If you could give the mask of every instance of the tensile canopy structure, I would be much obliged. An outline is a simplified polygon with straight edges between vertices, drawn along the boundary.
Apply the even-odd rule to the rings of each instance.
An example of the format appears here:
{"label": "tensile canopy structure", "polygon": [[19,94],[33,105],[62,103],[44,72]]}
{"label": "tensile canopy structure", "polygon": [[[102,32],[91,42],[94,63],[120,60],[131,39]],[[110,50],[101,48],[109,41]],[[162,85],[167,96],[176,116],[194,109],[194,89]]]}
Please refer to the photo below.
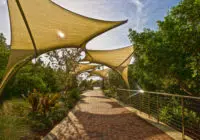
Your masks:
{"label": "tensile canopy structure", "polygon": [[23,66],[33,58],[39,55],[52,50],[63,48],[84,48],[88,41],[101,34],[113,28],[123,24],[128,21],[106,21],[89,18],[72,12],[63,8],[60,6],[49,0],[8,0],[8,6],[10,18],[11,34],[11,52],[9,60],[4,78],[1,82],[0,87],[0,95],[8,80]]}
{"label": "tensile canopy structure", "polygon": [[91,63],[95,63],[102,64],[118,72],[122,77],[128,87],[129,87],[128,76],[128,65],[130,64],[132,57],[133,51],[133,46],[131,46],[127,47],[113,50],[87,50],[87,52],[85,58],[84,57],[83,61],[89,61]]}
{"label": "tensile canopy structure", "polygon": [[96,75],[106,79],[107,77],[108,79],[109,70],[110,70],[108,67],[107,69],[101,70],[94,70],[89,73],[92,75]]}

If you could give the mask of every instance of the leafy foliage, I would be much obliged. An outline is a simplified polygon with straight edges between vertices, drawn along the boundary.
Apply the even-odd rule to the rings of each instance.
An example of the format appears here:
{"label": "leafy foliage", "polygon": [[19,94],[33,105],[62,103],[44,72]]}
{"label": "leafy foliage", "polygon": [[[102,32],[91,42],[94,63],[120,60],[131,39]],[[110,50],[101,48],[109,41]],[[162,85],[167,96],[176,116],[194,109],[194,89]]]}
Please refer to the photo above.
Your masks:
{"label": "leafy foliage", "polygon": [[[76,77],[72,72],[73,69],[75,69],[76,65],[72,66],[73,62],[76,64],[78,63],[79,52],[72,50],[58,50],[60,51],[51,52],[45,55],[49,58],[49,64],[47,59],[43,59],[45,58],[45,56],[41,56],[36,59],[35,59],[34,63],[30,62],[25,66],[19,70],[15,76],[10,80],[6,87],[4,91],[5,98],[15,97],[19,97],[22,94],[26,95],[36,89],[40,92],[45,93],[54,92],[58,92],[63,91],[68,89],[69,90],[77,87],[78,85]],[[65,55],[71,55],[72,53],[72,56],[64,57],[59,56],[59,53],[64,53]],[[65,51],[69,53],[70,54],[66,54],[61,51]],[[69,67],[73,67],[74,68],[69,68]],[[55,63],[57,64],[52,64]]]}
{"label": "leafy foliage", "polygon": [[199,13],[200,11],[200,4],[199,0],[185,0],[180,2],[178,6],[172,8],[171,10],[165,18],[164,21],[158,21],[159,30],[153,31],[149,29],[144,29],[144,31],[140,33],[130,29],[129,37],[132,42],[134,46],[134,50],[135,62],[131,67],[132,71],[130,77],[134,77],[134,80],[141,85],[143,89],[148,90],[165,90],[173,93],[174,92],[183,93],[191,95],[199,95],[200,71],[200,54],[199,50],[200,42],[200,25],[199,27],[200,17]]}
{"label": "leafy foliage", "polygon": [[109,72],[109,78],[107,80],[109,81],[106,81],[106,85],[109,85],[109,87],[118,88],[127,88],[125,83],[120,74],[115,71],[111,70]]}
{"label": "leafy foliage", "polygon": [[105,96],[115,98],[117,98],[117,94],[116,89],[117,88],[111,87],[105,90],[104,91]]}
{"label": "leafy foliage", "polygon": [[71,90],[66,92],[64,95],[62,95],[61,99],[64,101],[65,105],[66,108],[70,109],[74,108],[73,107],[80,98],[80,93],[81,93],[79,89],[77,88],[75,88]]}
{"label": "leafy foliage", "polygon": [[[16,75],[9,81],[4,91],[4,99],[3,105],[7,109],[0,109],[0,129],[4,131],[0,131],[0,139],[7,139],[5,138],[14,139],[39,139],[34,137],[40,134],[44,135],[66,116],[70,108],[72,108],[79,99],[80,97],[80,91],[76,87],[78,86],[76,76],[72,73],[78,63],[79,59],[79,50],[67,49],[63,49],[56,51],[50,52],[44,55],[37,58],[33,61],[29,63],[18,71]],[[1,33],[0,36],[0,82],[4,74],[8,59],[9,54],[9,50],[5,42],[5,39]],[[16,103],[14,103],[13,98],[17,98],[21,102],[16,105],[11,105]],[[20,100],[20,94],[24,96],[25,101]],[[63,91],[67,91],[64,95]],[[37,88],[37,91],[33,90]],[[7,119],[7,121],[3,120]],[[7,104],[5,103],[10,102]]]}
{"label": "leafy foliage", "polygon": [[30,126],[34,132],[42,132],[50,130],[53,126],[63,119],[67,114],[69,109],[73,108],[76,103],[80,98],[80,92],[79,90],[75,88],[62,94],[58,94],[52,93],[44,94],[40,93],[35,90],[34,91],[34,92],[29,94],[28,97],[25,97],[24,95],[24,99],[28,102],[31,107],[31,111],[30,112],[27,116],[28,116],[28,122]]}
{"label": "leafy foliage", "polygon": [[62,75],[61,75],[64,79],[62,83],[63,86],[64,84],[64,90],[76,88],[78,85],[76,77],[77,76],[73,73],[78,65],[80,60],[80,56],[81,50],[77,49],[60,49],[62,50],[53,51],[46,54],[46,57],[49,58],[50,61],[48,65],[50,65],[57,69],[58,71],[62,71]]}
{"label": "leafy foliage", "polygon": [[82,79],[79,85],[79,87],[82,91],[87,90],[91,90],[93,87],[92,83],[92,79],[90,80],[88,80],[84,79],[83,81]]}
{"label": "leafy foliage", "polygon": [[8,46],[6,44],[6,38],[2,35],[4,34],[0,33],[0,82],[2,80],[5,70],[8,60],[9,52]]}

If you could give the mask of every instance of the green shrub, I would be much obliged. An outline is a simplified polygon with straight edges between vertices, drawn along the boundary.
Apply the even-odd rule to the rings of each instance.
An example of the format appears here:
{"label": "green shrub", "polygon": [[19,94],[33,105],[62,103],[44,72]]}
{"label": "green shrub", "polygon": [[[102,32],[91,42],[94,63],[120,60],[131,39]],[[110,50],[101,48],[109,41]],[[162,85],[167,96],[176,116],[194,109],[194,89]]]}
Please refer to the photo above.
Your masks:
{"label": "green shrub", "polygon": [[62,94],[42,94],[38,92],[35,89],[34,92],[29,94],[28,93],[28,97],[24,96],[23,96],[25,100],[29,103],[32,109],[32,113],[34,113],[34,112],[43,114],[45,116],[54,109],[57,102],[58,102],[61,95]]}
{"label": "green shrub", "polygon": [[[173,100],[174,104],[169,104],[161,108],[160,115],[160,120],[163,122],[169,124],[167,125],[171,125],[176,128],[181,129],[182,115],[182,107],[181,105],[176,102],[178,101]],[[198,125],[200,122],[200,118],[196,112],[193,112],[193,111],[186,108],[184,108],[184,117],[185,127],[189,129],[194,127],[198,129],[200,128],[200,126]],[[174,123],[175,122],[177,123]]]}
{"label": "green shrub", "polygon": [[38,77],[34,75],[24,74],[18,73],[20,74],[16,75],[16,80],[14,80],[14,82],[11,88],[11,91],[13,91],[14,96],[18,96],[22,94],[26,95],[30,92],[33,92],[34,89],[38,89],[38,91],[43,92],[47,92],[46,84],[45,83],[42,79],[43,78]]}
{"label": "green shrub", "polygon": [[171,107],[167,106],[166,106],[162,108],[160,112],[160,119],[162,122],[169,123],[171,122],[173,116],[174,115],[170,114],[171,110]]}
{"label": "green shrub", "polygon": [[79,85],[79,89],[83,90],[81,91],[86,90],[92,90],[93,88],[93,80],[92,79],[90,80],[85,80],[81,81],[81,83]]}
{"label": "green shrub", "polygon": [[73,107],[80,98],[80,90],[76,88],[75,88],[71,90],[66,92],[65,95],[65,101],[64,101],[67,107],[67,108],[72,109]]}
{"label": "green shrub", "polygon": [[54,125],[60,121],[66,116],[69,109],[71,109],[80,98],[80,90],[75,88],[67,92],[61,96],[61,94],[42,94],[35,91],[34,93],[30,94],[29,94],[27,98],[25,98],[30,104],[32,107],[32,111],[29,113],[28,118],[31,128],[34,132],[38,132],[47,131],[53,128]]}
{"label": "green shrub", "polygon": [[41,132],[49,130],[53,127],[53,123],[51,119],[49,119],[49,116],[45,116],[42,114],[35,112],[31,112],[28,116],[28,120],[31,127],[32,131],[37,132]]}
{"label": "green shrub", "polygon": [[[38,92],[35,89],[34,93],[29,94],[28,97],[25,97],[24,95],[25,100],[29,103],[31,107],[31,111],[28,116],[28,119],[31,127],[33,131],[38,132],[50,130],[54,125],[56,123],[61,120],[64,116],[65,113],[61,112],[63,113],[57,111],[61,106],[58,105],[59,100],[61,95],[59,94],[42,94]],[[60,114],[57,114],[58,113]],[[60,115],[61,114],[63,115]]]}
{"label": "green shrub", "polygon": [[110,97],[116,98],[117,94],[116,96],[116,88],[112,87],[111,87],[106,90],[104,90],[104,92],[105,96]]}
{"label": "green shrub", "polygon": [[123,88],[127,88],[125,81],[121,78],[123,77],[117,72],[112,70],[110,71],[109,72],[109,76],[108,81],[110,82],[108,82],[111,88],[112,87]]}
{"label": "green shrub", "polygon": [[79,100],[80,98],[80,90],[77,88],[76,88],[72,89],[72,90],[68,92],[69,98],[72,99]]}

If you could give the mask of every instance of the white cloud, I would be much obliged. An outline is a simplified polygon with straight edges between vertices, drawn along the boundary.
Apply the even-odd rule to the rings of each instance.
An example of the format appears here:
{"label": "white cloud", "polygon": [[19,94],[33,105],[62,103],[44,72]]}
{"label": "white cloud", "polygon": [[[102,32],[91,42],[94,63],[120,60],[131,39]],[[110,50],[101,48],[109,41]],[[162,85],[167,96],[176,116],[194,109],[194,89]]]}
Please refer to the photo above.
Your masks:
{"label": "white cloud", "polygon": [[149,1],[150,0],[147,0],[143,2],[140,0],[129,0],[129,2],[133,4],[135,7],[136,5],[136,17],[134,17],[133,22],[134,20],[134,25],[133,29],[134,29],[140,32],[141,31],[142,31],[145,26],[146,22],[148,21],[147,10],[148,6],[147,8],[146,6]]}
{"label": "white cloud", "polygon": [[131,1],[137,8],[137,12],[142,12],[142,10],[144,6],[144,4],[139,0],[131,0]]}

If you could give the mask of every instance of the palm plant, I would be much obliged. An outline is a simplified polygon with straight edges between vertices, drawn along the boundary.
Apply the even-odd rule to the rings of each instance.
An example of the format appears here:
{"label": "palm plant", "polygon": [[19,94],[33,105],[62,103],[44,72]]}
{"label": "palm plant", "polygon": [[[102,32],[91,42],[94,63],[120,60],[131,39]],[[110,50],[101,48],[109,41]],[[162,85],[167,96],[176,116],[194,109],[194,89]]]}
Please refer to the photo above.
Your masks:
{"label": "palm plant", "polygon": [[47,94],[43,96],[43,98],[42,96],[40,101],[41,103],[41,109],[43,113],[43,115],[45,115],[46,116],[48,112],[50,112],[52,108],[54,108],[56,104],[57,103],[59,98],[60,98],[60,94]]}

